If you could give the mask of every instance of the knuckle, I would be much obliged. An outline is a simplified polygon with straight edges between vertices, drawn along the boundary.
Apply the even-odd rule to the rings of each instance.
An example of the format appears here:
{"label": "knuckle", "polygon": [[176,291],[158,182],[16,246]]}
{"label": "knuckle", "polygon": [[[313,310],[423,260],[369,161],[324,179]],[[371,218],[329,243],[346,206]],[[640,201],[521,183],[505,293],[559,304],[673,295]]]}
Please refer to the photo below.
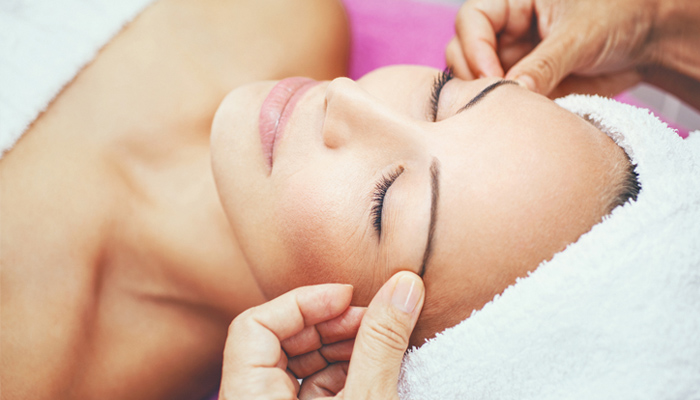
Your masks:
{"label": "knuckle", "polygon": [[448,44],[446,48],[446,55],[449,57],[457,57],[461,56],[462,51],[461,50],[461,43],[457,37],[453,37],[453,38]]}
{"label": "knuckle", "polygon": [[535,60],[534,66],[535,70],[540,76],[544,78],[548,78],[554,76],[556,72],[556,63],[551,57],[547,56],[543,56]]}
{"label": "knuckle", "polygon": [[384,348],[399,352],[404,352],[408,345],[408,336],[407,332],[397,329],[390,323],[384,323],[374,320],[369,320],[366,327],[367,343],[372,347],[377,346],[379,349]]}
{"label": "knuckle", "polygon": [[238,333],[247,329],[253,321],[252,312],[253,314],[253,309],[249,309],[236,316],[229,325],[228,330],[228,335],[232,336]]}
{"label": "knuckle", "polygon": [[448,66],[450,66],[454,65],[456,57],[455,52],[452,46],[448,46],[445,53],[445,59]]}
{"label": "knuckle", "polygon": [[466,2],[458,11],[455,18],[455,28],[458,32],[465,29],[469,28],[469,24],[468,22],[471,18],[471,14],[473,14],[479,5],[477,0],[471,0],[473,1]]}
{"label": "knuckle", "polygon": [[466,13],[463,8],[462,8],[457,15],[455,22],[455,29],[458,35],[466,26]]}

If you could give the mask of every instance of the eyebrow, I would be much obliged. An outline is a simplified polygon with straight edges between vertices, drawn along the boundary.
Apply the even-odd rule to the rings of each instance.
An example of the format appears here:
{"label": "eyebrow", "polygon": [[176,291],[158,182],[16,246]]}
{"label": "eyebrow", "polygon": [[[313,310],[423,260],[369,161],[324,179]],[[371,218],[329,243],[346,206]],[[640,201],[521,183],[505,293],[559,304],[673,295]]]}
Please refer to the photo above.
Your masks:
{"label": "eyebrow", "polygon": [[437,215],[437,206],[439,198],[439,187],[440,165],[437,159],[434,157],[430,167],[431,181],[431,203],[430,218],[427,242],[421,267],[419,271],[419,276],[424,277],[426,267],[432,253],[433,240]]}
{"label": "eyebrow", "polygon": [[459,113],[468,109],[474,106],[484,98],[491,92],[495,89],[503,85],[510,84],[518,85],[517,81],[509,80],[500,80],[490,85],[485,88],[478,94],[468,102],[465,106],[458,110],[458,114]]}

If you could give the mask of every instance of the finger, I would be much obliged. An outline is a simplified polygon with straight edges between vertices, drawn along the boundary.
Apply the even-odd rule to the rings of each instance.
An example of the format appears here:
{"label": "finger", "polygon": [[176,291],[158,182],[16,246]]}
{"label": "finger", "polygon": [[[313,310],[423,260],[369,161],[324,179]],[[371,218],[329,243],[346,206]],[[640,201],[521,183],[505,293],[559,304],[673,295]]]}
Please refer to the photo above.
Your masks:
{"label": "finger", "polygon": [[297,376],[296,376],[288,369],[285,371],[287,375],[289,380],[292,384],[294,388],[294,393],[299,393],[300,389],[300,384]]}
{"label": "finger", "polygon": [[328,321],[325,321],[314,326],[307,326],[300,332],[291,337],[286,339],[281,342],[282,348],[289,357],[294,357],[306,353],[320,349],[323,345],[353,339],[356,335],[365,312],[366,308],[362,307],[348,307],[342,314]]}
{"label": "finger", "polygon": [[281,341],[282,347],[288,356],[292,357],[317,350],[323,345],[355,338],[366,309],[363,307],[348,307],[342,314],[328,321],[322,322],[314,326],[307,326],[300,332],[291,337]]}
{"label": "finger", "polygon": [[320,370],[325,368],[330,364],[337,362],[350,360],[354,343],[354,339],[326,345],[315,351],[289,358],[286,364],[288,369],[293,372],[296,377],[300,378],[304,378],[315,373]]}
{"label": "finger", "polygon": [[281,345],[288,357],[293,357],[319,349],[322,345],[320,336],[315,325],[313,326],[308,326],[302,329],[302,331],[282,341]]}
{"label": "finger", "polygon": [[347,398],[367,398],[398,399],[397,384],[402,358],[408,346],[410,336],[424,303],[424,288],[422,280],[415,274],[407,271],[403,271],[396,274],[382,286],[369,305],[356,339],[350,364],[344,393]]}
{"label": "finger", "polygon": [[305,378],[327,367],[329,364],[319,351],[314,351],[309,353],[303,354],[289,359],[287,367],[297,378]]}
{"label": "finger", "polygon": [[507,71],[534,49],[536,45],[529,41],[518,41],[505,46],[500,46],[498,54],[502,64],[503,68]]}
{"label": "finger", "polygon": [[299,393],[299,400],[315,399],[326,396],[331,397],[336,395],[342,390],[345,385],[348,371],[348,362],[343,362],[330,365],[329,367],[305,379],[302,384]]}
{"label": "finger", "polygon": [[297,378],[304,378],[325,368],[330,364],[343,361],[350,361],[355,340],[353,339],[335,343],[323,346],[318,350],[290,358],[286,365],[289,370],[292,371]]}
{"label": "finger", "polygon": [[334,318],[342,313],[348,306],[352,297],[352,287],[347,285],[330,284],[304,287],[293,290],[269,302],[246,311],[234,319],[229,329],[229,334],[223,356],[240,367],[253,366],[276,366],[280,358],[281,348],[280,342],[302,331],[306,326],[311,325]]}
{"label": "finger", "polygon": [[333,363],[341,361],[349,361],[351,357],[355,340],[351,339],[352,340],[348,340],[327,345],[324,346],[319,350],[324,359],[326,359],[329,363]]}
{"label": "finger", "polygon": [[449,43],[446,49],[445,57],[446,59],[446,64],[452,71],[455,76],[464,80],[473,80],[475,75],[470,71],[460,44],[457,38],[455,36]]}
{"label": "finger", "polygon": [[455,25],[457,36],[470,71],[478,77],[503,77],[503,70],[497,55],[497,34],[505,27],[508,5],[506,0],[473,0],[464,4],[458,13]]}
{"label": "finger", "polygon": [[363,317],[366,311],[366,307],[348,307],[341,315],[333,319],[316,325],[316,328],[321,338],[322,343],[327,344],[353,339],[356,335],[360,326]]}
{"label": "finger", "polygon": [[570,26],[566,29],[554,32],[535,47],[533,51],[512,67],[507,73],[506,78],[516,80],[522,83],[532,91],[543,94],[548,94],[557,86],[562,79],[576,69],[586,56],[583,45],[584,36],[567,32],[580,32],[579,28]]}
{"label": "finger", "polygon": [[349,305],[352,297],[352,285],[326,284],[298,288],[260,306],[252,308],[252,319],[272,332],[282,341],[300,332],[304,327],[314,325],[334,318],[341,314]]}
{"label": "finger", "polygon": [[537,29],[537,25],[533,17],[535,14],[534,5],[534,1],[530,0],[507,0],[507,6],[506,21],[498,37],[498,46],[507,45],[513,42],[525,40],[534,40],[533,33],[536,34]]}
{"label": "finger", "polygon": [[280,399],[295,398],[297,391],[296,379],[290,380],[288,373],[284,370],[277,368],[266,368],[264,373],[248,373],[240,374],[238,380],[222,380],[219,395],[219,399],[223,400],[234,399]]}

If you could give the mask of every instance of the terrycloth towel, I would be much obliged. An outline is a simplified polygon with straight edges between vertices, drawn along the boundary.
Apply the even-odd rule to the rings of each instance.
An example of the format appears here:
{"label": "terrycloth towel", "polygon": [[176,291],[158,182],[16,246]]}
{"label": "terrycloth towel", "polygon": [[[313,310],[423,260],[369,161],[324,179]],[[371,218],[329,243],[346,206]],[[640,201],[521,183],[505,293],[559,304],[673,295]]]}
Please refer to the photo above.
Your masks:
{"label": "terrycloth towel", "polygon": [[525,278],[520,280],[472,316],[406,355],[399,386],[402,399],[655,399],[700,399],[700,132],[692,133],[685,141],[645,110],[599,97],[573,95],[556,101],[559,105],[582,116],[588,115],[628,153],[637,170],[642,188],[637,201],[617,208],[605,220]]}
{"label": "terrycloth towel", "polygon": [[0,0],[0,156],[12,147],[26,129],[48,105],[61,90],[97,53],[100,48],[153,0]]}

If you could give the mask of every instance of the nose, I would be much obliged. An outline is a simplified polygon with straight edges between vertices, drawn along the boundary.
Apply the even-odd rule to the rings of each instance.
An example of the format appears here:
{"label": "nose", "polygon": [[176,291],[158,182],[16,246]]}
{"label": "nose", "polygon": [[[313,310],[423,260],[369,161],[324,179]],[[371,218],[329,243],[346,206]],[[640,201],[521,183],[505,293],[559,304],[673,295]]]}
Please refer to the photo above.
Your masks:
{"label": "nose", "polygon": [[347,78],[338,78],[330,82],[326,90],[326,113],[323,128],[323,142],[329,148],[335,149],[347,146],[363,145],[382,146],[387,146],[395,144],[397,140],[406,141],[417,128],[411,123],[410,119],[389,108],[381,100],[367,92],[355,82]]}

